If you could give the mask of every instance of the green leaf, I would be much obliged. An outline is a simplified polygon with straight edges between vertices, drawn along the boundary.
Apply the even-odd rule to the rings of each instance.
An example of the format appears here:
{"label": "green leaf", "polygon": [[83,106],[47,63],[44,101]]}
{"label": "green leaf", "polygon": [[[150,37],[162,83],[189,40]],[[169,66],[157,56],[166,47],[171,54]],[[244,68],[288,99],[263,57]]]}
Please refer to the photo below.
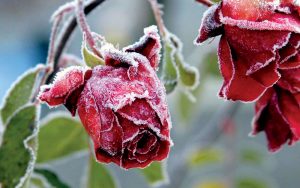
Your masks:
{"label": "green leaf", "polygon": [[262,158],[264,157],[258,150],[252,149],[248,148],[250,149],[243,149],[241,152],[241,161],[244,163],[248,163],[252,165],[260,165],[262,164],[264,159]]}
{"label": "green leaf", "polygon": [[182,55],[182,44],[178,37],[173,34],[170,33],[169,36],[169,40],[172,44],[172,46],[175,50],[173,55],[174,61],[175,64],[178,70],[179,75],[179,79],[182,85],[186,87],[191,90],[192,90],[196,89],[199,84],[199,82],[200,78],[198,69],[186,63]]}
{"label": "green leaf", "polygon": [[62,188],[67,188],[71,187],[69,186],[65,183],[61,181],[57,175],[53,172],[47,169],[38,168],[34,170],[35,173],[44,177],[47,181],[47,183],[51,185],[51,187]]}
{"label": "green leaf", "polygon": [[84,61],[86,64],[88,66],[92,68],[99,65],[103,65],[105,64],[104,60],[97,56],[92,52],[88,49],[85,43],[86,42],[83,42],[82,49],[82,54]]}
{"label": "green leaf", "polygon": [[29,187],[32,188],[42,188],[49,187],[48,183],[46,181],[42,176],[38,176],[34,174],[33,174],[30,179]]}
{"label": "green leaf", "polygon": [[196,89],[199,84],[199,70],[194,67],[189,65],[185,62],[183,57],[182,54],[182,45],[180,41],[174,34],[170,33],[168,33],[168,34],[164,39],[164,55],[163,66],[162,79],[165,85],[167,92],[168,93],[172,92],[175,88],[178,82],[186,89],[188,90],[192,90]]}
{"label": "green leaf", "polygon": [[163,66],[162,79],[165,86],[166,90],[167,93],[171,93],[175,88],[177,84],[178,80],[178,71],[176,65],[175,67],[175,62],[174,58],[175,48],[173,47],[171,42],[167,40],[164,44]]}
{"label": "green leaf", "polygon": [[19,109],[30,102],[31,98],[32,97],[36,79],[38,74],[42,68],[43,67],[39,64],[36,68],[32,69],[31,69],[26,72],[14,83],[4,99],[3,107],[1,108],[1,112],[2,120],[4,125],[6,124],[8,119]]}
{"label": "green leaf", "polygon": [[37,162],[40,163],[45,162],[63,157],[88,148],[88,138],[81,123],[75,119],[67,116],[62,112],[57,112],[56,114],[52,114],[44,119],[41,124],[41,126],[38,138],[39,138],[39,144],[38,157]]}
{"label": "green leaf", "polygon": [[197,185],[196,188],[225,188],[227,187],[226,184],[220,181],[204,181],[206,182],[202,182]]}
{"label": "green leaf", "polygon": [[252,178],[248,178],[248,177],[246,178],[242,178],[237,181],[237,183],[236,187],[239,188],[268,188],[269,186],[264,181]]}
{"label": "green leaf", "polygon": [[7,125],[6,129],[4,133],[2,145],[0,149],[0,181],[2,185],[2,188],[13,187],[20,187],[27,183],[28,178],[32,172],[34,163],[35,163],[36,137],[38,131],[37,118],[37,106],[31,105],[23,108],[16,112],[14,116],[10,119]]}
{"label": "green leaf", "polygon": [[168,181],[168,179],[166,176],[166,168],[163,162],[152,162],[149,166],[143,169],[139,169],[150,185],[155,185],[163,183]]}
{"label": "green leaf", "polygon": [[205,76],[209,76],[208,75],[218,78],[222,77],[221,76],[221,75],[218,62],[218,58],[217,53],[213,52],[210,53],[209,53],[205,56],[204,60],[203,64],[204,62],[204,67],[205,71],[202,74],[203,77],[205,73]]}
{"label": "green leaf", "polygon": [[194,152],[188,160],[188,162],[191,167],[195,166],[199,166],[204,165],[218,163],[222,162],[223,158],[223,156],[222,152],[216,149],[206,148],[208,149],[202,149],[198,151]]}
{"label": "green leaf", "polygon": [[93,157],[90,157],[86,181],[86,187],[89,188],[116,188],[117,186],[114,180],[114,179],[108,169],[107,169],[105,165],[101,164],[96,162]]}
{"label": "green leaf", "polygon": [[180,77],[180,81],[182,84],[183,85],[191,89],[192,90],[196,89],[196,88],[199,84],[199,80],[200,80],[199,76],[199,72],[195,67],[191,66],[184,62],[184,60],[181,54],[182,53],[176,53],[175,57],[175,61],[178,68]]}

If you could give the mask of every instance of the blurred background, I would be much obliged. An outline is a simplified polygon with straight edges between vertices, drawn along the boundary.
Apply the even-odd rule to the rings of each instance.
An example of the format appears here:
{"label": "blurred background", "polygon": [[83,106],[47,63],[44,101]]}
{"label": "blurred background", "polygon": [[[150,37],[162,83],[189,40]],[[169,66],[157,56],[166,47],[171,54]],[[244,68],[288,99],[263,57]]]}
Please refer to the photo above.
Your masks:
{"label": "blurred background", "polygon": [[[160,3],[164,4],[164,20],[167,28],[181,39],[184,45],[183,52],[186,61],[190,64],[199,68],[201,75],[201,86],[194,92],[197,102],[193,103],[189,101],[186,95],[178,89],[168,96],[173,125],[172,134],[174,145],[167,163],[170,185],[164,185],[160,187],[183,188],[223,188],[227,187],[254,188],[284,187],[295,188],[299,187],[300,181],[300,148],[298,144],[291,148],[287,146],[275,154],[267,152],[265,136],[263,132],[254,138],[247,136],[251,130],[251,120],[253,116],[253,104],[233,104],[217,98],[217,94],[222,82],[218,69],[216,53],[218,38],[202,46],[197,47],[193,45],[201,21],[202,15],[206,8],[196,3],[192,0],[161,0]],[[53,0],[49,1],[39,0],[0,0],[0,97],[3,98],[8,88],[23,72],[39,63],[44,63],[46,59],[49,37],[51,26],[49,19],[51,15],[58,7],[67,1],[61,0]],[[131,44],[139,39],[143,34],[143,28],[155,24],[149,4],[146,0],[109,0],[92,12],[88,17],[92,30],[105,36],[107,40],[122,47]],[[61,178],[72,187],[79,187],[83,169],[87,157],[86,153],[81,153],[70,158],[49,163],[49,167],[59,174]],[[141,188],[149,187],[141,175],[135,170],[124,171],[113,165],[108,165],[118,182],[119,187],[124,188],[136,187]],[[68,45],[68,52],[80,56],[81,36],[77,29]],[[232,118],[225,118],[230,111],[234,111]],[[48,112],[47,108],[43,108],[43,115]],[[182,157],[185,152],[189,153],[187,158]]]}

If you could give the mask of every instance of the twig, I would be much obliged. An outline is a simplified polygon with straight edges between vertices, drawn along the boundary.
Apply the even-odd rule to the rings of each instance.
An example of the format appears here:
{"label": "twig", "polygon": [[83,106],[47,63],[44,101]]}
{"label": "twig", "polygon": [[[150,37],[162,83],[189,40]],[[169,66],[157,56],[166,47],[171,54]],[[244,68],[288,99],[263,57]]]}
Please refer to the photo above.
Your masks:
{"label": "twig", "polygon": [[[49,47],[47,61],[47,66],[44,72],[42,72],[41,78],[39,82],[39,84],[37,84],[36,90],[32,99],[33,103],[37,104],[39,103],[37,97],[38,94],[40,89],[40,86],[51,81],[55,74],[55,73],[58,69],[59,60],[69,39],[77,25],[77,21],[75,16],[71,19],[70,20],[61,32],[61,34],[58,40],[56,50],[55,49],[55,40],[57,36],[58,28],[58,26],[63,17],[63,11],[59,11],[59,14],[55,14],[54,19],[54,24],[52,28],[52,34],[51,32]],[[86,15],[88,14],[99,5],[105,1],[106,0],[91,0],[83,9],[83,10]]]}
{"label": "twig", "polygon": [[[46,83],[50,83],[50,82],[54,76],[56,71],[58,70],[58,66],[59,60],[69,39],[71,36],[77,25],[77,21],[75,16],[72,17],[63,29],[63,31],[62,31],[58,41],[57,44],[54,60],[54,72],[51,73],[46,82]],[[84,11],[84,13],[87,15],[99,5],[103,3],[106,0],[95,0],[90,2],[85,6]]]}
{"label": "twig", "polygon": [[98,57],[102,58],[102,56],[100,52],[95,48],[96,44],[96,43],[93,36],[92,37],[92,33],[88,24],[86,18],[84,14],[84,8],[83,1],[85,0],[77,0],[76,13],[77,23],[78,23],[83,34],[84,40],[86,40],[88,44],[92,50]]}
{"label": "twig", "polygon": [[211,1],[209,0],[195,0],[198,2],[202,4],[207,6],[208,7],[209,7],[215,4]]}
{"label": "twig", "polygon": [[151,6],[155,19],[161,35],[162,37],[166,36],[167,31],[162,18],[162,12],[160,8],[160,6],[157,1],[158,0],[148,0]]}

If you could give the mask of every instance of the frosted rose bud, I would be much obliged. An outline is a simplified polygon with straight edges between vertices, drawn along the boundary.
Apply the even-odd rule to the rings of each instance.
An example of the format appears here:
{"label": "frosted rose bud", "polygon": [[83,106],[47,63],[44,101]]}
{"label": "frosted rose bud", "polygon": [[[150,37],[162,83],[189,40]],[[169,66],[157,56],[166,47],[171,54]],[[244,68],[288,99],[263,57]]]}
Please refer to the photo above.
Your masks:
{"label": "frosted rose bud", "polygon": [[253,130],[252,134],[254,135],[261,131],[265,132],[268,142],[268,147],[270,151],[276,151],[282,147],[287,141],[290,145],[300,140],[300,54],[299,54],[287,63],[279,67],[279,71],[282,77],[274,87],[267,90],[261,98],[256,102],[255,111],[256,114],[253,121]]}
{"label": "frosted rose bud", "polygon": [[105,60],[106,66],[97,66],[93,69],[78,67],[71,67],[58,74],[58,76],[52,85],[44,86],[39,96],[40,100],[46,102],[48,105],[53,106],[64,104],[74,116],[77,111],[84,126],[94,143],[95,154],[98,161],[108,163],[112,162],[126,169],[137,167],[145,167],[153,161],[161,161],[167,157],[172,143],[170,137],[170,133],[171,123],[166,101],[166,95],[164,87],[157,76],[156,71],[159,63],[161,46],[159,37],[156,27],[153,26],[145,29],[145,36],[141,38],[139,42],[120,51],[109,45],[103,46],[100,51]]}
{"label": "frosted rose bud", "polygon": [[209,8],[204,15],[200,29],[198,38],[196,40],[196,44],[200,44],[210,38],[221,35],[218,53],[220,68],[224,81],[223,85],[219,93],[220,97],[231,100],[238,100],[248,102],[257,100],[266,90],[274,85],[282,76],[279,72],[278,67],[285,64],[299,53],[300,41],[300,26],[299,5],[294,4],[294,1],[288,0],[282,1],[279,5],[278,1],[268,0],[223,0],[222,2]]}

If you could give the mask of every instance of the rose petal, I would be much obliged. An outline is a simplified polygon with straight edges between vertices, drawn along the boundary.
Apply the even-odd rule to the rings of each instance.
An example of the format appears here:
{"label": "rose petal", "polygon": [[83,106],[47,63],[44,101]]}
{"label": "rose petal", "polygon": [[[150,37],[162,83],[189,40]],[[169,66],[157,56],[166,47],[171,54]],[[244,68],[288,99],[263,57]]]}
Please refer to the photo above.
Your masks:
{"label": "rose petal", "polygon": [[280,72],[282,75],[282,79],[279,80],[278,84],[279,86],[288,90],[293,93],[300,92],[300,66],[299,68],[291,69],[284,69],[280,70]]}
{"label": "rose petal", "polygon": [[219,13],[221,8],[221,4],[220,3],[212,6],[205,12],[203,16],[201,25],[199,30],[199,34],[195,42],[196,44],[200,44],[208,39],[219,35],[223,33],[223,28],[221,23],[219,20]]}
{"label": "rose petal", "polygon": [[268,65],[269,66],[264,67],[261,69],[250,75],[250,77],[254,79],[265,87],[268,88],[274,85],[281,77],[280,73],[277,70],[278,66],[276,62],[273,62]]}
{"label": "rose petal", "polygon": [[279,68],[283,70],[288,69],[293,69],[300,68],[300,55],[298,52],[297,56],[295,56],[288,61],[285,62],[279,65]]}
{"label": "rose petal", "polygon": [[247,69],[246,64],[240,60],[233,62],[231,50],[226,38],[222,36],[219,46],[218,54],[219,58],[219,61],[221,72],[224,78],[224,82],[219,94],[222,98],[233,100],[240,100],[246,102],[254,101],[255,100],[264,93],[267,88],[257,81],[249,76],[246,75]]}
{"label": "rose petal", "polygon": [[89,84],[88,83],[82,92],[82,94],[78,101],[78,114],[81,120],[81,121],[85,128],[88,133],[91,137],[94,142],[95,147],[100,147],[100,138],[101,124],[100,117],[99,119],[100,114],[95,98],[91,90],[91,88]]}
{"label": "rose petal", "polygon": [[255,135],[262,131],[263,131],[264,127],[258,124],[257,123],[258,119],[260,118],[261,114],[263,111],[267,106],[271,100],[274,93],[275,92],[273,88],[269,88],[259,99],[255,104],[255,115],[252,121],[252,130],[251,135]]}
{"label": "rose petal", "polygon": [[120,115],[117,115],[121,128],[122,126],[123,134],[123,142],[129,142],[133,140],[139,133],[139,130],[144,126],[139,126],[135,124],[131,121],[125,118]]}
{"label": "rose petal", "polygon": [[230,46],[235,52],[237,55],[247,61],[249,68],[246,74],[251,74],[260,69],[266,66],[270,63],[276,59],[276,50],[280,49],[285,46],[286,46],[290,38],[291,33],[286,31],[269,31],[249,30],[241,29],[237,27],[225,26],[225,34],[227,39]]}
{"label": "rose petal", "polygon": [[281,90],[277,91],[278,95],[278,100],[280,109],[286,121],[287,121],[294,136],[294,141],[299,140],[300,138],[300,108],[298,104],[296,99],[294,98],[292,94],[284,90],[280,89]]}
{"label": "rose petal", "polygon": [[102,105],[103,107],[111,109],[115,111],[130,103],[136,99],[134,98],[143,98],[147,96],[147,90],[143,82],[136,80],[129,80],[127,72],[127,68],[120,68],[116,69],[110,68],[107,65],[103,67],[96,67],[93,71],[93,75],[88,82],[91,85],[97,104]]}
{"label": "rose petal", "polygon": [[264,130],[265,133],[267,138],[268,143],[268,147],[270,151],[274,152],[281,148],[282,145],[292,138],[292,134],[288,123],[284,120],[283,115],[278,104],[278,99],[277,95],[273,95],[271,100],[269,104],[265,107],[255,123],[255,127],[259,127],[259,130]]}
{"label": "rose petal", "polygon": [[144,29],[144,34],[145,34],[138,42],[123,49],[126,52],[135,52],[140,54],[146,57],[149,61],[151,66],[156,70],[158,69],[158,64],[160,60],[160,52],[161,48],[160,37],[157,30],[156,26],[152,26]]}
{"label": "rose petal", "polygon": [[145,125],[157,132],[159,133],[161,128],[160,121],[156,113],[145,99],[137,99],[132,103],[130,104],[125,106],[117,111],[121,116],[133,122],[136,126],[141,125]]}
{"label": "rose petal", "polygon": [[286,47],[283,48],[279,50],[280,58],[279,63],[281,64],[287,61],[291,58],[298,54],[299,53],[300,41],[300,35],[298,34],[292,33],[291,37]]}
{"label": "rose petal", "polygon": [[239,1],[233,0],[223,0],[222,13],[226,16],[230,17],[234,19],[241,20],[255,21],[259,19],[261,19],[266,15],[272,13],[272,9],[271,11],[267,6],[267,1],[265,0],[243,0]]}
{"label": "rose petal", "polygon": [[239,20],[220,14],[220,19],[221,23],[226,24],[224,25],[236,26],[242,29],[255,30],[267,30],[288,31],[298,33],[300,33],[300,22],[298,16],[293,15],[289,15],[281,13],[273,13],[272,16],[269,16],[268,19],[263,20],[258,22],[258,21]]}
{"label": "rose petal", "polygon": [[41,91],[38,97],[41,101],[45,102],[50,106],[56,106],[62,104],[66,104],[69,96],[72,96],[69,100],[74,102],[72,105],[68,103],[67,108],[71,111],[73,115],[75,115],[76,107],[76,103],[79,96],[81,92],[79,91],[83,89],[81,86],[83,86],[85,82],[85,79],[88,79],[90,75],[90,69],[74,66],[70,67],[65,69],[65,70],[58,73],[53,83],[54,84],[43,86]]}
{"label": "rose petal", "polygon": [[123,132],[122,128],[119,123],[117,117],[115,116],[113,120],[113,125],[111,129],[107,131],[102,131],[100,135],[100,147],[112,156],[119,155],[121,155],[122,151],[123,137]]}

